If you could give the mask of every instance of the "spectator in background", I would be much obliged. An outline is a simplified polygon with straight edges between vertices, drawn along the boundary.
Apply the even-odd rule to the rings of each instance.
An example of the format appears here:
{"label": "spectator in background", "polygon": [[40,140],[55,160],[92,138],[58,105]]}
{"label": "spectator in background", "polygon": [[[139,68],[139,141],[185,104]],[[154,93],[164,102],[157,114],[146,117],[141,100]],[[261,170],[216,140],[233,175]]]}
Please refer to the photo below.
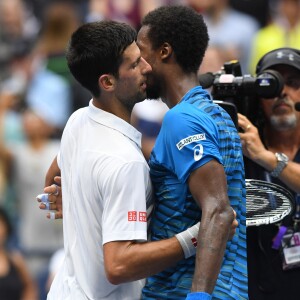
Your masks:
{"label": "spectator in background", "polygon": [[[21,111],[24,88],[24,83],[18,76],[14,76],[0,83],[0,118],[1,122],[0,127],[0,136],[3,144],[7,145],[8,143],[21,142],[24,140],[24,132],[22,126],[20,109]],[[9,179],[11,174],[11,166],[10,162],[6,157],[4,147],[0,147],[0,177],[1,179],[0,202],[8,211],[12,221],[16,221],[17,219],[16,207],[14,190]]]}
{"label": "spectator in background", "polygon": [[0,299],[5,300],[38,300],[37,291],[33,281],[30,274],[27,269],[24,259],[20,253],[12,250],[8,250],[7,245],[8,241],[13,230],[12,226],[9,219],[8,215],[4,209],[0,206]]}
{"label": "spectator in background", "polygon": [[85,22],[91,22],[100,21],[108,18],[109,13],[108,0],[88,0],[87,8],[87,12],[85,18]]}
{"label": "spectator in background", "polygon": [[[50,225],[40,213],[36,209],[34,199],[44,185],[44,175],[49,165],[58,151],[60,145],[59,140],[50,138],[55,128],[43,117],[47,113],[36,110],[28,109],[22,113],[22,123],[25,139],[22,141],[5,144],[2,135],[0,141],[0,150],[1,160],[6,162],[7,172],[10,175],[8,179],[14,190],[15,201],[18,220],[17,235],[19,242],[19,246],[25,256],[31,275],[37,280],[44,271],[47,266],[48,260],[54,251],[61,247],[63,243],[62,223],[56,222]],[[0,113],[1,130],[3,130],[3,120],[10,106],[1,106]],[[49,109],[54,110],[58,108],[54,106]]]}
{"label": "spectator in background", "polygon": [[69,116],[72,111],[71,87],[62,77],[49,70],[43,65],[39,65],[37,69],[33,72],[33,76],[28,83],[25,101],[28,107],[35,111],[38,111],[40,115],[49,125],[53,126],[53,130],[49,136],[49,137],[60,138],[63,129]]}
{"label": "spectator in background", "polygon": [[258,61],[263,55],[272,50],[277,48],[284,47],[300,48],[300,0],[272,0],[270,3],[270,10],[272,19],[270,23],[266,26],[258,31],[253,42],[252,49],[252,55],[250,63],[250,71],[254,74],[256,65]]}
{"label": "spectator in background", "polygon": [[72,32],[76,30],[80,23],[80,19],[75,6],[70,3],[61,1],[63,2],[59,2],[49,3],[44,12],[41,27],[41,32],[36,44],[35,50],[40,57],[40,58],[45,60],[47,69],[48,69],[70,81],[71,75],[68,69],[65,57],[64,56],[67,44]]}
{"label": "spectator in background", "polygon": [[250,0],[252,1],[246,0],[229,0],[232,7],[237,10],[250,15],[256,19],[259,23],[259,26],[262,27],[267,25],[270,17],[269,8],[270,2],[273,0]]}
{"label": "spectator in background", "polygon": [[210,39],[210,46],[215,46],[222,49],[224,60],[227,61],[234,59],[239,60],[241,65],[242,73],[247,73],[249,64],[252,41],[259,27],[258,22],[250,16],[233,9],[230,5],[228,0],[205,0],[198,3],[202,6],[203,15],[208,28]]}
{"label": "spectator in background", "polygon": [[85,22],[90,22],[102,20],[107,19],[128,23],[136,29],[140,28],[140,22],[144,15],[145,15],[150,11],[156,8],[172,1],[168,0],[88,0],[88,11],[85,18]]}
{"label": "spectator in background", "polygon": [[[44,112],[44,117],[55,126],[56,130],[53,136],[60,137],[63,128],[67,119],[74,108],[77,97],[83,94],[79,92],[79,88],[75,88],[72,84],[73,79],[67,69],[64,56],[64,50],[70,34],[76,27],[74,13],[71,9],[72,5],[55,3],[57,4],[51,4],[47,17],[44,22],[42,33],[38,40],[34,41],[35,45],[34,48],[28,46],[23,48],[22,52],[13,52],[8,63],[7,74],[6,78],[0,83],[0,88],[10,93],[22,95],[22,101],[30,108]],[[57,111],[52,109],[53,105],[57,107]],[[9,129],[6,125],[4,132]],[[11,115],[10,111],[5,116]],[[8,126],[12,125],[11,121]]]}
{"label": "spectator in background", "polygon": [[39,32],[39,24],[37,20],[30,10],[28,10],[22,0],[1,0],[0,3],[0,79],[6,78],[11,57],[22,53],[32,46]]}
{"label": "spectator in background", "polygon": [[129,24],[135,28],[139,27],[141,18],[139,8],[140,4],[140,0],[109,0],[108,3],[109,13],[108,18],[109,18],[116,21],[128,23]]}
{"label": "spectator in background", "polygon": [[[55,112],[61,114],[55,118],[51,118],[53,122],[57,118],[57,125],[59,132],[58,136],[59,138],[66,121],[72,112],[80,107],[85,106],[90,98],[89,93],[76,82],[68,69],[65,57],[65,50],[69,39],[72,33],[80,24],[80,17],[76,6],[69,2],[58,2],[56,1],[47,5],[44,12],[40,37],[37,41],[33,54],[39,66],[35,71],[33,80],[30,87],[30,93],[32,93],[32,89],[37,89],[37,99],[33,102],[38,102],[38,105],[57,105],[61,108]],[[45,91],[42,96],[41,92],[51,83],[53,91],[57,85],[57,96],[52,95],[48,102],[45,98]],[[31,102],[33,96],[29,95],[28,101]],[[56,98],[58,103],[52,103]]]}
{"label": "spectator in background", "polygon": [[208,46],[204,56],[203,61],[198,71],[199,75],[205,73],[210,72],[214,73],[220,71],[226,61],[223,53],[222,48],[220,48],[216,46]]}

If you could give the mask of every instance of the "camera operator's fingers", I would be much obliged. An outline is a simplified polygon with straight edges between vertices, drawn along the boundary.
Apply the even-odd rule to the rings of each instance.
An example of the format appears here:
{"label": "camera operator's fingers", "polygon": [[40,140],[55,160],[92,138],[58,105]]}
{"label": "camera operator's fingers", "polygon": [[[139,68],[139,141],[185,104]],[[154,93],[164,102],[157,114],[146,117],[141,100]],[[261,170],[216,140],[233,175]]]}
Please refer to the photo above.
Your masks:
{"label": "camera operator's fingers", "polygon": [[253,125],[248,119],[248,118],[243,115],[239,113],[238,114],[238,126],[244,131],[242,132],[246,132],[250,130],[253,126]]}
{"label": "camera operator's fingers", "polygon": [[248,118],[244,115],[240,113],[238,113],[238,118],[239,120],[243,120],[247,122],[249,122]]}

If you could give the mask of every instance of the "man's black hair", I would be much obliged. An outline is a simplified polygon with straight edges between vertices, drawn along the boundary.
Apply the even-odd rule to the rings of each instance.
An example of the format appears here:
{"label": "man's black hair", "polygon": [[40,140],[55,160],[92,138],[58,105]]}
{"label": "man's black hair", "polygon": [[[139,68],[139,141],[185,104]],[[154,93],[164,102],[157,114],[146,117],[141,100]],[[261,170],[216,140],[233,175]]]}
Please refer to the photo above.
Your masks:
{"label": "man's black hair", "polygon": [[68,65],[71,72],[77,81],[91,92],[95,96],[97,97],[101,94],[98,86],[98,79],[103,74],[111,74],[117,77],[119,67],[122,62],[122,55],[126,48],[136,40],[136,31],[130,25],[113,21],[100,21],[98,22],[86,23],[77,29],[72,35],[67,49],[66,56]]}
{"label": "man's black hair", "polygon": [[168,42],[173,48],[178,64],[187,72],[197,72],[202,61],[208,45],[209,38],[207,28],[202,16],[190,7],[182,6],[162,6],[148,13],[142,21],[142,26],[149,26],[149,32],[148,36],[154,49],[159,48],[164,42]]}

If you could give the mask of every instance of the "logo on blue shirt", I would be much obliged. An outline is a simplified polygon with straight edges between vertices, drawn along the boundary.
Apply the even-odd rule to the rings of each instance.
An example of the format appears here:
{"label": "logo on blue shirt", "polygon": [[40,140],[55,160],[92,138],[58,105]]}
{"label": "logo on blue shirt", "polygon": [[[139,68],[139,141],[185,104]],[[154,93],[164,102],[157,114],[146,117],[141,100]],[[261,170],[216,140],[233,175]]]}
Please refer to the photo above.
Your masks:
{"label": "logo on blue shirt", "polygon": [[178,149],[179,150],[183,149],[185,146],[194,142],[202,140],[206,140],[206,138],[205,133],[201,133],[203,134],[199,134],[187,137],[178,142],[176,145]]}
{"label": "logo on blue shirt", "polygon": [[194,149],[194,159],[195,161],[199,161],[202,158],[203,154],[203,146],[201,144],[197,144],[193,149]]}

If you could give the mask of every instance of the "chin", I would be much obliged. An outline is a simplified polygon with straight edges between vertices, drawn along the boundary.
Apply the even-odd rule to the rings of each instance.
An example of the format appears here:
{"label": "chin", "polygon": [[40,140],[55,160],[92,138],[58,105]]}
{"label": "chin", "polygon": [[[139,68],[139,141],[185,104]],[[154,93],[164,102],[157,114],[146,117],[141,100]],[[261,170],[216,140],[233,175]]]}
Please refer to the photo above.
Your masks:
{"label": "chin", "polygon": [[297,119],[295,115],[293,114],[286,116],[272,116],[270,120],[271,123],[273,127],[279,131],[283,131],[288,130],[295,128],[296,128],[297,124]]}

